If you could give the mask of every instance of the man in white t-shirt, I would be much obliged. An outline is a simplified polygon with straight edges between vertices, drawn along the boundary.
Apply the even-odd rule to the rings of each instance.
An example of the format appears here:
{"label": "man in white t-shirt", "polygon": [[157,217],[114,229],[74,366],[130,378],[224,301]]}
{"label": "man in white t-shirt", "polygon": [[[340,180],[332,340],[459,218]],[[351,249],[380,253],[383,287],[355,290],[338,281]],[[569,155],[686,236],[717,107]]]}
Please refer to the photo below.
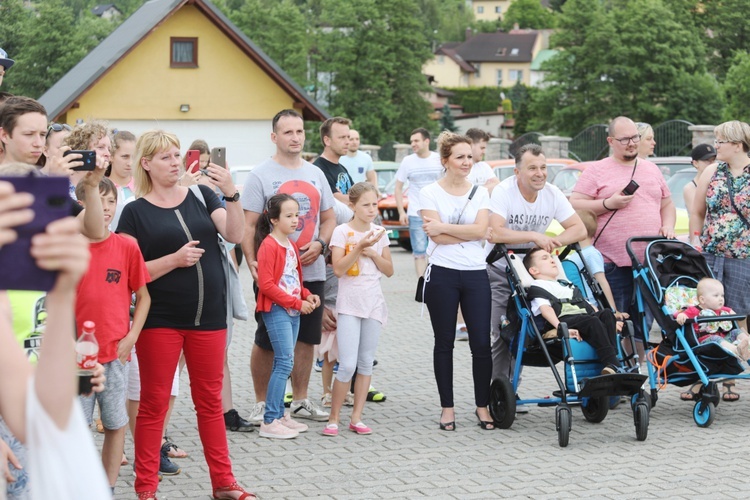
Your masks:
{"label": "man in white t-shirt", "polygon": [[347,154],[339,158],[339,163],[345,167],[352,179],[353,183],[364,182],[368,182],[377,188],[377,176],[371,156],[363,151],[359,151],[360,143],[360,135],[358,131],[351,129],[349,131],[349,141]]}
{"label": "man in white t-shirt", "polygon": [[[527,144],[519,149],[516,158],[515,175],[501,182],[492,192],[490,206],[491,243],[504,243],[508,248],[517,249],[539,247],[549,252],[559,247],[580,241],[586,237],[586,228],[563,193],[556,186],[546,183],[547,175],[546,159],[541,146],[534,144]],[[500,338],[500,317],[505,315],[510,297],[510,289],[505,271],[506,265],[504,259],[488,266],[492,295],[492,338],[493,380],[503,375],[512,381],[514,357],[505,341]],[[554,218],[565,230],[556,237],[547,236],[545,232]],[[493,248],[489,243],[486,247],[487,255]]]}
{"label": "man in white t-shirt", "polygon": [[474,164],[471,171],[468,176],[468,180],[474,184],[484,186],[491,193],[495,186],[499,185],[499,180],[494,173],[492,168],[487,162],[483,161],[490,136],[487,132],[478,128],[470,128],[465,134],[472,142],[472,153]]}
{"label": "man in white t-shirt", "polygon": [[[417,275],[422,276],[427,266],[426,253],[428,238],[422,226],[422,220],[419,214],[420,204],[419,193],[422,188],[438,180],[443,171],[438,153],[429,151],[430,137],[430,132],[423,128],[418,128],[413,131],[410,137],[411,147],[414,153],[404,158],[396,174],[396,180],[394,194],[399,215],[400,224],[409,227],[410,239]],[[403,185],[409,181],[408,210],[404,211],[403,196]]]}

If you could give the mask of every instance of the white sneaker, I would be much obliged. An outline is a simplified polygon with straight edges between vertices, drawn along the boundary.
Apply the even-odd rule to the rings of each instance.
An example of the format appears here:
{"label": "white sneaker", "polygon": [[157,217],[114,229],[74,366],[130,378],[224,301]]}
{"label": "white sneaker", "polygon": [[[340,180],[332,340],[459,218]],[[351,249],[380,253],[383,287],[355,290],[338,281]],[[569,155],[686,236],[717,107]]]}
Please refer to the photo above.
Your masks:
{"label": "white sneaker", "polygon": [[262,422],[260,426],[260,431],[259,433],[260,437],[275,439],[290,439],[295,438],[300,434],[295,430],[291,429],[282,424],[280,420],[277,419],[268,424]]}
{"label": "white sneaker", "polygon": [[299,401],[292,401],[290,408],[290,416],[297,418],[309,419],[316,421],[327,421],[329,418],[329,413],[319,408],[308,399],[304,399]]}
{"label": "white sneaker", "polygon": [[265,406],[265,402],[261,401],[256,403],[253,407],[249,416],[250,417],[246,420],[256,426],[260,426],[263,422],[264,418]]}
{"label": "white sneaker", "polygon": [[300,422],[293,420],[287,413],[283,418],[278,420],[282,423],[281,424],[288,428],[296,431],[299,433],[303,433],[308,430],[308,426]]}
{"label": "white sneaker", "polygon": [[465,324],[462,323],[457,325],[455,335],[455,339],[458,341],[468,341],[469,339],[469,335]]}

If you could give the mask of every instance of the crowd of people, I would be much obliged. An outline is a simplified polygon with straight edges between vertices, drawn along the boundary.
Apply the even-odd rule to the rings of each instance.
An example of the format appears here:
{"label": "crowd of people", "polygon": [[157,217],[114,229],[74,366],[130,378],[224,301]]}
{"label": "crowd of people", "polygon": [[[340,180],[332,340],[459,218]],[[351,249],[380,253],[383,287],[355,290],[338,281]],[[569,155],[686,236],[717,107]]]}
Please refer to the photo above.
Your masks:
{"label": "crowd of people", "polygon": [[[225,165],[215,164],[206,141],[196,140],[188,148],[200,155],[185,162],[178,136],[158,129],[137,135],[94,120],[74,126],[48,122],[46,110],[32,98],[5,96],[0,108],[0,176],[29,175],[42,180],[66,177],[71,217],[52,222],[30,242],[30,254],[39,268],[58,272],[54,287],[46,293],[45,338],[36,368],[27,362],[13,318],[14,292],[0,294],[0,368],[11,383],[0,384],[0,450],[10,498],[26,498],[30,491],[48,491],[49,472],[36,474],[41,460],[35,446],[51,420],[61,439],[79,439],[97,419],[105,438],[99,460],[90,437],[74,451],[98,471],[85,486],[113,494],[122,464],[129,462],[123,452],[128,424],[134,440],[135,492],[140,500],[155,499],[160,477],[181,472],[172,460],[188,454],[166,436],[183,366],[187,368],[213,498],[253,499],[234,477],[226,431],[252,432],[269,439],[293,439],[311,427],[300,420],[320,422],[322,436],[338,437],[345,406],[351,406],[347,430],[361,436],[378,431],[363,421],[365,402],[386,400],[371,384],[376,350],[389,313],[379,281],[394,272],[385,228],[377,224],[379,191],[370,156],[359,151],[359,135],[345,117],[328,118],[319,128],[323,152],[312,164],[302,158],[306,137],[301,114],[283,109],[273,118],[270,137],[276,153],[252,169],[240,193]],[[432,152],[430,131],[419,127],[410,136],[413,153],[404,159],[396,175],[395,196],[401,223],[409,227],[416,273],[424,279],[423,295],[434,333],[433,364],[440,405],[439,430],[456,431],[453,352],[456,335],[465,330],[471,354],[476,424],[486,431],[496,428],[488,409],[492,379],[513,376],[513,354],[499,330],[511,296],[503,262],[485,263],[494,243],[502,243],[526,255],[525,265],[542,293],[534,299],[534,312],[553,328],[562,320],[572,322],[571,337],[591,341],[609,374],[617,370],[612,326],[632,313],[632,273],[624,242],[632,235],[651,234],[674,238],[675,207],[661,171],[648,158],[655,146],[651,127],[620,116],[609,124],[610,156],[590,166],[582,174],[570,199],[547,181],[546,157],[540,145],[524,145],[515,156],[515,175],[500,183],[482,158],[490,135],[476,128],[463,135],[443,131]],[[692,154],[697,173],[689,193],[691,243],[702,248],[715,274],[727,289],[727,303],[739,311],[749,311],[746,272],[750,209],[747,203],[750,125],[729,121],[716,127],[716,148],[698,144]],[[249,363],[256,403],[246,420],[233,406],[228,358],[234,319],[245,319],[234,300],[245,301],[231,278],[244,258],[252,277],[257,327]],[[557,248],[579,241],[611,308],[596,312],[596,321],[555,310],[556,298],[567,293],[554,281],[558,271],[551,255]],[[85,321],[95,322],[99,353],[93,393],[76,396],[73,323],[79,334]],[[0,181],[0,249],[15,242],[18,228],[31,218],[31,197]],[[81,499],[75,475],[63,459],[51,477],[59,477],[57,497]],[[322,367],[323,396],[319,402],[308,393],[314,365]],[[69,151],[95,151],[94,170],[82,170],[83,156]],[[545,234],[555,219],[563,228],[557,236]],[[632,180],[640,186],[636,193],[622,191]],[[738,399],[728,380],[725,398]],[[107,308],[99,307],[99,297],[107,297]],[[408,182],[408,209],[403,197]]]}

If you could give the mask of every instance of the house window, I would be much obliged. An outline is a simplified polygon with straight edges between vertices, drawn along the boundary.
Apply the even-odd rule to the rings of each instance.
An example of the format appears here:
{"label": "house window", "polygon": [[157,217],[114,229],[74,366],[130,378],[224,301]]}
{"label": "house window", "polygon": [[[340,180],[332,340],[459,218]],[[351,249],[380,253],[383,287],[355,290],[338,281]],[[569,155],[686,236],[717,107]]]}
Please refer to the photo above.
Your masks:
{"label": "house window", "polygon": [[170,40],[170,67],[177,68],[194,68],[198,67],[198,38],[186,38],[172,37]]}
{"label": "house window", "polygon": [[497,86],[502,86],[503,81],[502,70],[500,69],[498,70],[497,71]]}
{"label": "house window", "polygon": [[496,6],[495,9],[495,13],[497,14],[501,14],[502,12],[502,7],[500,6]]}
{"label": "house window", "polygon": [[481,64],[478,63],[474,65],[475,71],[475,76],[476,78],[480,78],[481,76]]}
{"label": "house window", "polygon": [[522,81],[523,77],[523,71],[521,70],[509,70],[509,80],[512,82]]}
{"label": "house window", "polygon": [[443,55],[439,55],[437,60],[438,64],[444,64],[444,57]]}
{"label": "house window", "polygon": [[484,6],[478,6],[477,9],[477,13],[479,14],[483,14],[484,12]]}
{"label": "house window", "polygon": [[512,48],[511,51],[510,55],[513,56],[518,56],[519,52],[519,49],[517,48]]}

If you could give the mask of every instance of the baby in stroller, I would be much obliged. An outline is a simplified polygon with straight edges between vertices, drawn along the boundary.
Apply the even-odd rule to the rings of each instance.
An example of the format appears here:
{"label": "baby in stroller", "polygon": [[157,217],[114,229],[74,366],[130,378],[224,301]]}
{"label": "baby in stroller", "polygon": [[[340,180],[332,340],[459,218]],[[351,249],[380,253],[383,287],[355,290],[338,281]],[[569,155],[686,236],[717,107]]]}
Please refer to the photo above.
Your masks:
{"label": "baby in stroller", "polygon": [[[689,305],[674,314],[678,324],[684,325],[687,320],[699,317],[709,317],[736,314],[732,309],[724,305],[724,288],[721,282],[712,278],[703,278],[698,283],[696,289],[698,305]],[[693,325],[698,343],[717,342],[726,350],[732,353],[739,358],[746,361],[750,358],[750,334],[738,328],[733,328],[732,321],[717,321]]]}
{"label": "baby in stroller", "polygon": [[608,309],[598,311],[586,301],[579,289],[570,283],[557,280],[559,269],[552,255],[543,249],[536,248],[529,251],[523,259],[524,266],[534,280],[529,289],[528,295],[531,300],[531,309],[534,316],[541,316],[545,322],[545,330],[556,329],[561,322],[565,322],[568,326],[570,337],[579,340],[585,340],[595,349],[599,359],[605,366],[601,373],[607,375],[618,373],[620,364],[616,349],[616,333],[617,323],[613,312]]}

